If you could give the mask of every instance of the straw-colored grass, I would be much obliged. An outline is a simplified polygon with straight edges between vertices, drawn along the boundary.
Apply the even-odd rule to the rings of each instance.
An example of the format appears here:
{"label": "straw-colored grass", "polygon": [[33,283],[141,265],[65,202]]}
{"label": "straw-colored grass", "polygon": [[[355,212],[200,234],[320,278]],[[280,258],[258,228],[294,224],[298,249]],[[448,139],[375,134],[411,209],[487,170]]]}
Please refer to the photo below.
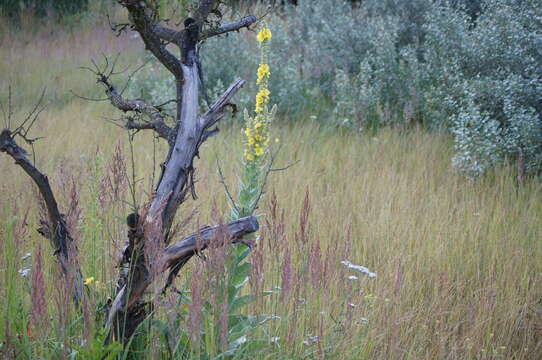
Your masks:
{"label": "straw-colored grass", "polygon": [[[262,226],[268,220],[271,224],[263,227],[264,289],[281,285],[284,248],[272,254],[276,242],[269,207],[272,192],[276,194],[279,209],[284,210],[285,241],[300,275],[319,243],[321,264],[327,264],[333,271],[293,276],[299,289],[297,295],[282,303],[277,295],[252,305],[250,312],[275,313],[283,319],[270,325],[271,335],[280,338],[271,358],[404,359],[534,359],[542,353],[542,191],[539,180],[530,180],[518,188],[513,169],[504,166],[474,183],[454,173],[449,165],[453,149],[449,137],[413,129],[406,131],[383,129],[374,136],[346,134],[323,128],[308,113],[306,119],[281,119],[271,130],[283,146],[277,167],[300,161],[286,171],[273,173],[260,209]],[[125,63],[139,55],[139,45],[113,36],[104,28],[68,34],[38,35],[38,41],[4,38],[0,51],[1,91],[0,97],[5,104],[8,82],[13,86],[17,120],[28,110],[44,85],[52,102],[32,134],[46,137],[36,144],[37,164],[50,175],[58,194],[66,193],[60,177],[75,176],[83,210],[79,251],[85,274],[106,283],[115,277],[113,253],[123,240],[125,229],[121,219],[130,211],[125,203],[100,205],[100,187],[116,144],[120,144],[128,166],[130,155],[126,132],[103,119],[116,114],[107,103],[88,102],[72,97],[69,89],[85,95],[100,96],[91,74],[76,69],[101,52],[126,51]],[[48,272],[49,312],[53,319],[51,327],[59,326],[53,279],[56,272],[49,246],[32,230],[37,227],[37,208],[30,181],[8,156],[0,155],[0,214],[2,254],[17,250],[16,266],[25,266],[20,257],[41,242]],[[241,153],[241,128],[226,121],[221,132],[201,148],[202,159],[196,161],[198,201],[189,201],[178,211],[180,220],[196,207],[198,215],[183,232],[192,232],[198,224],[210,223],[213,207],[226,216],[230,211],[215,167],[218,159],[233,190]],[[18,298],[29,312],[30,298],[28,279],[6,277],[9,259],[0,255],[0,310],[6,315],[0,336],[4,349],[22,336],[9,299]],[[151,134],[140,134],[133,145],[137,172],[139,201],[148,200],[153,161],[153,145]],[[8,234],[8,223],[23,216],[29,208],[28,234],[18,240]],[[309,199],[307,245],[300,244],[300,215],[307,195]],[[343,260],[366,266],[379,275],[372,280],[341,266]],[[164,145],[157,146],[158,163],[163,157]],[[27,357],[40,356],[37,344]],[[108,288],[100,290],[96,296],[106,297]],[[348,275],[359,275],[359,280],[347,280]],[[253,358],[266,358],[261,354],[253,354]],[[48,335],[61,333],[57,328]],[[320,337],[313,343],[309,336]],[[58,195],[65,202],[68,196]]]}

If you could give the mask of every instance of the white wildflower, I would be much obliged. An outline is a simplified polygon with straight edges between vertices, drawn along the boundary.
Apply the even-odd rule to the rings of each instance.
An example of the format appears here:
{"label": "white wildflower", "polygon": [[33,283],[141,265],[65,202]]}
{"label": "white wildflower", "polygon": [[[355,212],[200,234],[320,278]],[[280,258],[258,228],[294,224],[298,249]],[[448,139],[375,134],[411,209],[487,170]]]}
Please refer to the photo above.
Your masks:
{"label": "white wildflower", "polygon": [[377,276],[377,274],[373,272],[372,272],[367,268],[363,266],[359,265],[352,264],[350,261],[344,260],[346,261],[341,261],[341,263],[350,269],[357,271],[366,275],[370,278],[378,277]]}
{"label": "white wildflower", "polygon": [[18,272],[22,277],[27,277],[30,273],[31,270],[29,266],[28,268],[20,269],[19,268]]}

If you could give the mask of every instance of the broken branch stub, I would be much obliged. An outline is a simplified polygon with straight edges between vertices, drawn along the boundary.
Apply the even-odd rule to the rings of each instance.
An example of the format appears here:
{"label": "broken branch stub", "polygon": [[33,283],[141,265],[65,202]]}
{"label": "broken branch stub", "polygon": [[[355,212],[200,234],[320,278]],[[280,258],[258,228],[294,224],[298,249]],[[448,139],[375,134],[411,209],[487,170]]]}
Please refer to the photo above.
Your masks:
{"label": "broken branch stub", "polygon": [[[249,216],[225,224],[205,227],[166,248],[162,253],[157,255],[161,257],[159,263],[163,265],[156,273],[169,271],[170,275],[175,274],[197,253],[204,250],[214,242],[219,236],[224,236],[231,243],[243,242],[243,236],[257,231],[260,227],[255,216]],[[139,269],[137,281],[127,282],[119,289],[108,313],[106,327],[116,329],[116,333],[128,339],[139,325],[140,315],[145,303],[140,300],[148,287],[154,279],[150,272]],[[168,278],[168,283],[172,280]]]}

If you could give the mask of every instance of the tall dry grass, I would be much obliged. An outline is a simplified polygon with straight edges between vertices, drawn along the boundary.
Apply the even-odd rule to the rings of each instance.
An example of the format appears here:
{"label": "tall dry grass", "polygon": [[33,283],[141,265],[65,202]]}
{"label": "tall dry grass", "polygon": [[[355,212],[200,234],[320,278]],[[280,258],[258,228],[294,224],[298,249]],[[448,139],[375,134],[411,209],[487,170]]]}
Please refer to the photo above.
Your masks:
{"label": "tall dry grass", "polygon": [[[250,354],[250,358],[421,359],[536,359],[542,351],[542,263],[541,186],[535,179],[518,188],[512,168],[503,167],[474,183],[450,171],[451,143],[449,138],[415,129],[408,131],[384,129],[373,136],[346,134],[323,128],[307,114],[306,119],[284,119],[272,129],[283,145],[278,166],[300,161],[286,171],[273,174],[260,209],[261,239],[252,256],[254,271],[250,285],[253,290],[275,290],[275,294],[258,300],[248,308],[250,312],[280,316],[267,327],[272,340],[264,354]],[[45,137],[36,144],[37,164],[50,175],[64,211],[79,215],[71,228],[78,233],[79,256],[85,275],[99,280],[90,287],[88,310],[94,312],[112,292],[116,273],[115,258],[125,237],[124,217],[131,211],[126,179],[131,177],[131,157],[126,133],[103,119],[117,115],[106,103],[85,102],[70,95],[70,90],[87,95],[98,96],[92,76],[77,69],[102,52],[122,51],[126,64],[141,55],[136,39],[117,38],[101,26],[74,32],[42,32],[27,43],[22,35],[5,36],[0,51],[0,71],[10,75],[0,80],[3,101],[8,82],[14,87],[17,116],[27,111],[44,84],[52,103],[33,133]],[[66,297],[57,282],[57,270],[47,243],[34,232],[38,217],[36,195],[28,178],[5,156],[0,156],[0,250],[0,308],[4,314],[0,336],[2,354],[24,358],[68,356],[67,348],[99,329],[99,318],[91,328],[77,330],[73,325],[77,316],[67,310]],[[235,189],[241,153],[241,130],[238,125],[224,124],[221,133],[206,143],[196,164],[199,200],[186,202],[179,211],[179,221],[196,211],[196,216],[181,232],[188,233],[229,210],[216,168],[216,158],[221,164],[228,184]],[[138,182],[136,198],[141,204],[150,196],[153,164],[156,168],[166,148],[161,144],[154,148],[151,134],[140,134],[134,144],[134,163]],[[38,335],[29,330],[32,276],[23,277],[18,272],[39,260],[21,259],[29,251],[34,257],[39,246],[48,307],[39,311],[52,319]],[[377,278],[369,278],[343,265],[341,261],[362,265],[377,273]],[[180,287],[189,282],[190,266],[175,284]],[[65,344],[58,352],[51,350],[54,341]]]}

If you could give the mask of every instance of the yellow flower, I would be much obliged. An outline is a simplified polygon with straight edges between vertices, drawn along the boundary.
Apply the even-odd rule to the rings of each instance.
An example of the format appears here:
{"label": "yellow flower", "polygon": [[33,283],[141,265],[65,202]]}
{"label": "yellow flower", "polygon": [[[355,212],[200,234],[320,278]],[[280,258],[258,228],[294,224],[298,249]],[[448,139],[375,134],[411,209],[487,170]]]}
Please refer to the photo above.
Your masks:
{"label": "yellow flower", "polygon": [[264,79],[268,79],[270,75],[269,66],[268,64],[261,64],[258,69],[257,72],[257,84],[258,84],[262,83]]}
{"label": "yellow flower", "polygon": [[258,91],[255,100],[255,116],[252,118],[248,117],[246,127],[244,131],[245,137],[245,148],[244,155],[247,162],[253,162],[258,161],[260,157],[264,156],[268,149],[269,141],[269,115],[267,111],[263,112],[270,101],[270,91],[267,86],[270,75],[270,67],[267,63],[267,47],[266,42],[272,38],[271,32],[265,25],[258,34],[257,38],[260,43],[261,54],[261,58],[257,73],[257,77]]}
{"label": "yellow flower", "polygon": [[264,28],[258,33],[257,38],[257,40],[261,43],[268,41],[272,38],[272,34],[270,30],[268,28]]}
{"label": "yellow flower", "polygon": [[93,283],[95,279],[93,278],[95,277],[89,277],[85,279],[84,284],[85,285],[89,285]]}
{"label": "yellow flower", "polygon": [[256,98],[256,112],[260,112],[263,111],[263,105],[269,102],[269,98],[270,92],[267,88],[263,88],[257,93]]}
{"label": "yellow flower", "polygon": [[275,138],[275,143],[279,143],[280,141],[280,139],[279,138]]}

